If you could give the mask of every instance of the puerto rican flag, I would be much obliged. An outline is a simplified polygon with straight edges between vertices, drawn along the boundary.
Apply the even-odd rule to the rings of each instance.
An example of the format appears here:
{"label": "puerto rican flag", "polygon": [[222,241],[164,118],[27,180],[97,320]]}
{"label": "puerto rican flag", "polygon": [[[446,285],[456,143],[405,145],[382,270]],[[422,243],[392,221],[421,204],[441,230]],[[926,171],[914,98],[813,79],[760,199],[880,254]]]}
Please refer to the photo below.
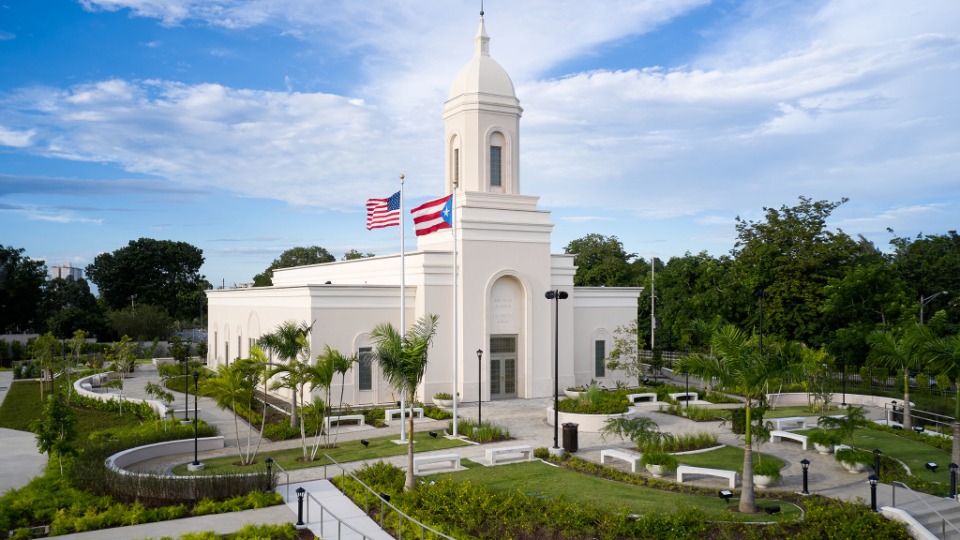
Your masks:
{"label": "puerto rican flag", "polygon": [[444,229],[451,229],[453,224],[452,194],[427,202],[411,210],[414,222],[416,235],[420,236]]}

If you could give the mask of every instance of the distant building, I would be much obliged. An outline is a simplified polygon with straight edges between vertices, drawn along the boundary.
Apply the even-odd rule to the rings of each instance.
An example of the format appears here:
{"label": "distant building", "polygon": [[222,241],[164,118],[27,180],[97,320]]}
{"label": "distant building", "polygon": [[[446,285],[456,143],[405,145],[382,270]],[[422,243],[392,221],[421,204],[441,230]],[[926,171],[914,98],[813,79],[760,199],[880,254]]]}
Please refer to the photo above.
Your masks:
{"label": "distant building", "polygon": [[64,279],[71,277],[78,280],[83,278],[83,270],[78,267],[74,267],[69,263],[65,263],[62,265],[49,267],[49,279],[63,278]]}

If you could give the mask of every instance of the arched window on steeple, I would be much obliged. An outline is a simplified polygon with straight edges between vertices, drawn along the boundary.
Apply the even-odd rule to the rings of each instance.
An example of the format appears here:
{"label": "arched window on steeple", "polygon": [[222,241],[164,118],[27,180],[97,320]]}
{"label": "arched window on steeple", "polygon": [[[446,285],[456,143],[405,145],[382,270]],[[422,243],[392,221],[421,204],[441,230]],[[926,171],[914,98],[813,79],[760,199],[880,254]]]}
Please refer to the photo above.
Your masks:
{"label": "arched window on steeple", "polygon": [[503,160],[503,156],[506,140],[502,133],[495,132],[490,135],[489,142],[489,186],[492,188],[499,188],[501,191],[505,183]]}
{"label": "arched window on steeple", "polygon": [[449,172],[448,176],[451,190],[451,193],[457,185],[458,187],[460,180],[460,140],[457,135],[453,135],[450,140],[449,163]]}

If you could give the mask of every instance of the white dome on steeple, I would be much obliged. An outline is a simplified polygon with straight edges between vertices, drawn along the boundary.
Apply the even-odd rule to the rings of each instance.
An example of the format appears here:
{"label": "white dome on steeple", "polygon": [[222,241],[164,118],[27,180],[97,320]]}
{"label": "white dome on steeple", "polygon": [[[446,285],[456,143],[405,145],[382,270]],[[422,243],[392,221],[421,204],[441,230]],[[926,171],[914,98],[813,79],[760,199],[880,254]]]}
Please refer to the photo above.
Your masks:
{"label": "white dome on steeple", "polygon": [[475,38],[475,49],[474,56],[460,71],[454,80],[449,91],[448,100],[464,94],[482,93],[515,98],[515,90],[511,79],[503,67],[489,55],[489,37],[485,31],[484,19],[481,17],[477,34]]}

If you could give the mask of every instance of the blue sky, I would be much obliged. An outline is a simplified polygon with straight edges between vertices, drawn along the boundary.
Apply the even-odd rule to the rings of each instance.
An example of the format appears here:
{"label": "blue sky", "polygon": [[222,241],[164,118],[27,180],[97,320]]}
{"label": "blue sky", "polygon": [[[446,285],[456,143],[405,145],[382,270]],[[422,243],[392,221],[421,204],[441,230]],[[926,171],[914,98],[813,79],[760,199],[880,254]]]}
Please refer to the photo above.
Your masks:
{"label": "blue sky", "polygon": [[[406,175],[408,207],[442,194],[442,105],[455,73],[471,57],[480,3],[457,0],[356,1],[266,0],[0,0],[0,244],[25,248],[29,257],[80,266],[139,237],[188,241],[204,250],[203,274],[214,284],[248,282],[286,248],[320,244],[338,256],[351,249],[388,255],[399,249],[396,229],[365,231],[364,200],[394,193],[400,172]],[[956,230],[960,207],[960,3],[953,1],[610,0],[603,2],[489,0],[484,4],[492,54],[512,76],[522,106],[521,189],[554,213],[553,251],[590,232],[619,236],[629,252],[664,257],[705,250],[716,256],[729,252],[735,240],[734,218],[761,219],[764,208],[796,203],[797,197],[850,201],[835,212],[831,225],[887,248],[891,227],[899,237]]]}

